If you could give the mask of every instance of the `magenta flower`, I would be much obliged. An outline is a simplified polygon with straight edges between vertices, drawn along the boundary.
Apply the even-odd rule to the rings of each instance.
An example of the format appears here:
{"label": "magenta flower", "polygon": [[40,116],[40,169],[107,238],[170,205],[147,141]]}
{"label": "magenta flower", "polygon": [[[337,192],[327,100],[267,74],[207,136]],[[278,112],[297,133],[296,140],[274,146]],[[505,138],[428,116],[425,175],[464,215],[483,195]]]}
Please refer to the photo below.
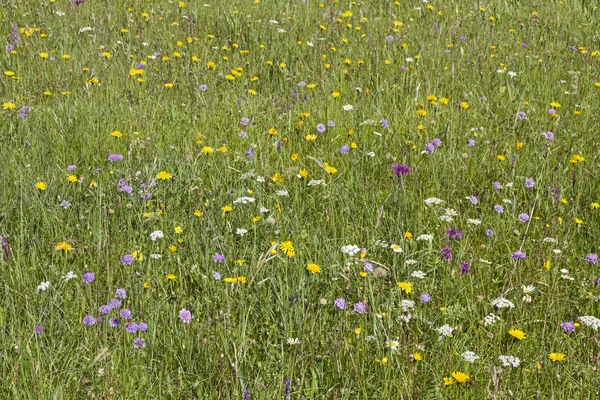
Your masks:
{"label": "magenta flower", "polygon": [[526,253],[519,250],[520,251],[513,252],[512,254],[512,258],[515,260],[521,259],[525,259],[526,257]]}
{"label": "magenta flower", "polygon": [[403,176],[402,177],[406,175],[410,172],[410,167],[406,165],[396,164],[395,164],[391,166],[393,170],[395,175],[399,176]]}

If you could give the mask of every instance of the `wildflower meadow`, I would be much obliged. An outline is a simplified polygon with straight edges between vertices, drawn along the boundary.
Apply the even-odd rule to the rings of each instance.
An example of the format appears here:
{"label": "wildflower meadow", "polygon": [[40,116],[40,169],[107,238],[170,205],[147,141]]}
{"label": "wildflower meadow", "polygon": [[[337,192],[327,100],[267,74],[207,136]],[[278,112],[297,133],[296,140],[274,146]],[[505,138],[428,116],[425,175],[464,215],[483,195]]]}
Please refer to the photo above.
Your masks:
{"label": "wildflower meadow", "polygon": [[1,0],[0,5],[0,277],[0,399],[596,399],[600,397],[600,269],[600,66],[599,7],[589,0],[362,0],[186,0]]}

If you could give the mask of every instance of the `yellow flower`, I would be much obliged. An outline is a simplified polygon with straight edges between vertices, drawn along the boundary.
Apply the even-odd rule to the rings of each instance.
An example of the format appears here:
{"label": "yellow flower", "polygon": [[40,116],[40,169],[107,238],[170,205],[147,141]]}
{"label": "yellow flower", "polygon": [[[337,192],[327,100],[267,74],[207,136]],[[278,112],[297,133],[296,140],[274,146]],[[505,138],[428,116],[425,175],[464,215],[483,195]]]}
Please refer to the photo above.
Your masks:
{"label": "yellow flower", "polygon": [[137,261],[139,261],[143,260],[143,254],[141,252],[135,251],[132,254],[133,258]]}
{"label": "yellow flower", "polygon": [[169,172],[165,171],[161,171],[157,174],[157,178],[161,180],[168,180],[172,178],[172,176]]}
{"label": "yellow flower", "polygon": [[4,74],[5,76],[10,77],[14,76],[16,74],[12,71],[5,71]]}
{"label": "yellow flower", "polygon": [[49,57],[48,53],[43,52],[38,55],[43,59],[48,59]]}
{"label": "yellow flower", "polygon": [[580,219],[576,218],[574,220],[576,224],[580,225],[584,223],[584,221]]}
{"label": "yellow flower", "polygon": [[459,383],[464,383],[468,381],[469,380],[469,376],[462,372],[458,371],[452,373],[452,377]]}
{"label": "yellow flower", "polygon": [[290,158],[291,158],[292,161],[296,161],[298,158],[299,157],[297,153],[293,153],[295,154],[292,154]]}
{"label": "yellow flower", "polygon": [[12,110],[16,108],[16,105],[14,103],[10,102],[7,102],[3,104],[3,110]]}
{"label": "yellow flower", "polygon": [[255,223],[256,223],[261,220],[261,217],[260,216],[256,216],[252,218],[252,222]]}
{"label": "yellow flower", "polygon": [[576,163],[580,163],[584,161],[585,160],[582,156],[577,154],[573,154],[571,160],[570,158],[570,162],[575,164]]}
{"label": "yellow flower", "polygon": [[411,239],[413,236],[411,232],[410,231],[406,231],[408,232],[405,232],[404,237],[408,239]]}
{"label": "yellow flower", "polygon": [[388,358],[387,357],[383,357],[380,361],[380,359],[378,359],[375,361],[379,363],[383,366],[387,366],[386,365],[388,361]]}
{"label": "yellow flower", "polygon": [[148,282],[144,282],[143,284],[143,288],[145,289],[149,289],[151,286],[152,285]]}
{"label": "yellow flower", "polygon": [[116,138],[119,138],[123,136],[121,132],[116,130],[112,132],[111,135],[112,136]]}
{"label": "yellow flower", "polygon": [[167,83],[163,86],[168,89],[174,88],[172,87],[175,86],[171,83]]}
{"label": "yellow flower", "polygon": [[422,109],[420,109],[416,111],[416,113],[418,116],[425,117],[427,115],[427,111]]}
{"label": "yellow flower", "polygon": [[69,182],[73,183],[77,182],[77,177],[73,175],[69,175],[68,174],[67,179]]}
{"label": "yellow flower", "polygon": [[47,187],[45,183],[41,181],[40,181],[35,184],[35,188],[42,191],[46,190]]}
{"label": "yellow flower", "polygon": [[172,244],[169,248],[169,250],[173,253],[177,251],[177,246],[173,245]]}
{"label": "yellow flower", "polygon": [[335,91],[333,92],[331,93],[333,94],[331,94],[333,98],[336,98],[340,96],[340,93]]}
{"label": "yellow flower", "polygon": [[446,385],[446,386],[454,384],[455,382],[452,378],[444,377],[443,380],[444,385]]}
{"label": "yellow flower", "polygon": [[170,273],[166,275],[166,279],[172,281],[176,280],[176,275],[175,275],[171,273]]}
{"label": "yellow flower", "polygon": [[238,259],[234,262],[236,262],[236,264],[241,265],[246,261],[243,259]]}
{"label": "yellow flower", "polygon": [[203,212],[199,210],[195,210],[194,213],[194,215],[198,217],[202,217],[203,216]]}
{"label": "yellow flower", "polygon": [[416,352],[413,354],[413,358],[415,361],[419,361],[423,360],[423,358],[420,353]]}
{"label": "yellow flower", "polygon": [[324,163],[327,173],[330,173],[328,174],[332,175],[336,173],[337,173],[337,169],[331,166],[327,163]]}
{"label": "yellow flower", "polygon": [[238,278],[237,276],[237,281],[241,284],[246,284],[247,280],[248,279],[244,276],[239,276]]}
{"label": "yellow flower", "polygon": [[321,268],[319,265],[310,263],[312,264],[307,264],[309,265],[305,268],[313,274],[315,274],[321,272]]}
{"label": "yellow flower", "polygon": [[231,212],[233,209],[233,207],[229,205],[225,205],[227,206],[222,207],[222,211],[226,213],[229,212]]}
{"label": "yellow flower", "polygon": [[515,329],[512,329],[507,332],[510,334],[510,335],[520,340],[523,340],[527,338],[526,334],[523,331]]}
{"label": "yellow flower", "polygon": [[413,287],[411,283],[407,282],[397,282],[397,286],[403,291],[407,294],[411,293]]}
{"label": "yellow flower", "polygon": [[214,152],[214,150],[213,148],[208,146],[204,146],[201,151],[202,153],[206,154],[210,154]]}
{"label": "yellow flower", "polygon": [[600,203],[596,202],[594,202],[590,205],[595,209],[596,209],[600,208]]}
{"label": "yellow flower", "polygon": [[308,177],[308,173],[306,169],[300,169],[299,172],[299,176],[303,178],[307,178]]}
{"label": "yellow flower", "polygon": [[291,252],[293,253],[295,251],[294,248],[292,241],[285,241],[281,243],[279,247],[282,252],[287,255],[287,254]]}
{"label": "yellow flower", "polygon": [[272,127],[272,128],[269,129],[268,133],[271,135],[277,135],[277,133],[278,133],[276,129]]}
{"label": "yellow flower", "polygon": [[234,278],[229,277],[222,279],[227,283],[235,283],[237,282],[237,278]]}
{"label": "yellow flower", "polygon": [[441,103],[445,105],[448,104],[449,100],[447,98],[443,97],[440,100]]}
{"label": "yellow flower", "polygon": [[469,107],[469,104],[466,102],[464,101],[460,103],[461,108],[466,109],[470,108]]}
{"label": "yellow flower", "polygon": [[61,251],[67,252],[71,250],[72,250],[72,248],[70,244],[64,241],[56,244],[55,247],[56,250]]}
{"label": "yellow flower", "polygon": [[179,234],[183,232],[183,230],[181,226],[178,226],[174,228],[175,233],[178,233]]}
{"label": "yellow flower", "polygon": [[501,155],[497,155],[497,159],[500,161],[504,161],[505,160],[505,156]]}
{"label": "yellow flower", "polygon": [[281,174],[278,171],[277,174],[276,172],[272,178],[273,182],[279,183],[283,183],[285,179],[285,177]]}
{"label": "yellow flower", "polygon": [[565,360],[566,356],[565,354],[561,353],[550,353],[548,357],[553,361],[561,361]]}

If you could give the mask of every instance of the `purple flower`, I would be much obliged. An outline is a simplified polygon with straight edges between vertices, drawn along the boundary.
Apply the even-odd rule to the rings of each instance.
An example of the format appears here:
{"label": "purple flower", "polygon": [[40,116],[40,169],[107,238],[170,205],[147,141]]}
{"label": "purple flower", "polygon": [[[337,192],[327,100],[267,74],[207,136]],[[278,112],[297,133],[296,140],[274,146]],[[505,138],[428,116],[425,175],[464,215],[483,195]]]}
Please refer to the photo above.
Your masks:
{"label": "purple flower", "polygon": [[474,196],[470,196],[469,198],[470,202],[474,205],[477,205],[478,203],[478,199]]}
{"label": "purple flower", "polygon": [[243,394],[243,400],[250,400],[250,388],[247,386],[244,391]]}
{"label": "purple flower", "polygon": [[381,126],[384,128],[388,128],[389,124],[389,121],[385,120],[387,119],[382,118],[380,121]]}
{"label": "purple flower", "polygon": [[125,193],[130,194],[133,192],[133,188],[130,186],[126,185],[122,185],[121,187],[120,185],[120,191]]}
{"label": "purple flower", "polygon": [[128,309],[123,309],[120,311],[120,315],[123,319],[127,320],[131,318],[132,316],[132,312]]}
{"label": "purple flower", "polygon": [[497,181],[495,182],[493,182],[493,188],[496,190],[500,190],[502,186],[499,181],[498,183]]}
{"label": "purple flower", "polygon": [[222,279],[220,278],[222,277],[220,273],[218,272],[214,272],[213,277],[214,279],[218,281]]}
{"label": "purple flower", "polygon": [[126,290],[122,288],[118,288],[117,290],[116,288],[116,297],[119,299],[125,299],[126,297]]}
{"label": "purple flower", "polygon": [[203,92],[207,91],[207,87],[208,89],[207,85],[203,84],[199,86],[199,89]]}
{"label": "purple flower", "polygon": [[125,255],[121,257],[120,262],[124,265],[129,265],[133,263],[135,259],[134,258],[131,254],[125,254]]}
{"label": "purple flower", "polygon": [[123,161],[124,158],[123,155],[119,154],[109,154],[108,159],[108,161],[112,162]]}
{"label": "purple flower", "polygon": [[469,139],[467,143],[469,147],[474,147],[476,145],[476,141],[472,139]]}
{"label": "purple flower", "polygon": [[321,133],[325,132],[326,128],[324,124],[318,124],[316,127],[317,131]]}
{"label": "purple flower", "polygon": [[5,48],[6,48],[6,51],[12,51],[14,48],[14,46],[10,44],[7,44]]}
{"label": "purple flower", "polygon": [[554,133],[550,131],[546,132],[541,133],[545,136],[545,137],[547,140],[551,140],[554,139]]}
{"label": "purple flower", "polygon": [[119,326],[120,324],[120,320],[117,318],[113,318],[109,320],[109,326],[114,328]]}
{"label": "purple flower", "polygon": [[435,150],[435,145],[434,147],[433,143],[427,143],[425,146],[425,152],[428,154],[432,154]]}
{"label": "purple flower", "polygon": [[225,256],[221,254],[217,253],[216,252],[213,256],[213,260],[220,263],[224,262],[225,258]]}
{"label": "purple flower", "polygon": [[453,52],[449,49],[447,49],[443,52],[446,54],[450,54]]}
{"label": "purple flower", "polygon": [[527,44],[524,42],[522,42],[521,45],[523,47],[527,47]]}
{"label": "purple flower", "polygon": [[110,312],[111,308],[109,305],[103,305],[99,307],[98,311],[102,314],[108,314]]}
{"label": "purple flower", "polygon": [[359,302],[354,304],[354,311],[360,314],[362,314],[366,312],[367,311],[367,307],[363,302]]}
{"label": "purple flower", "polygon": [[183,323],[189,324],[191,321],[193,317],[192,313],[189,310],[185,309],[181,309],[179,313],[179,316]]}
{"label": "purple flower", "polygon": [[564,322],[560,325],[564,333],[572,332],[575,331],[575,326],[573,322]]}
{"label": "purple flower", "polygon": [[386,38],[387,41],[390,42],[394,40],[392,39],[394,39],[392,35],[388,35]]}
{"label": "purple flower", "polygon": [[435,148],[439,147],[442,143],[441,139],[437,138],[434,138],[431,142],[431,143]]}
{"label": "purple flower", "polygon": [[136,349],[140,349],[145,347],[146,345],[145,339],[141,338],[135,338],[134,341],[134,348]]}
{"label": "purple flower", "polygon": [[517,113],[517,117],[521,120],[525,120],[527,117],[526,113],[520,111],[520,112]]}
{"label": "purple flower", "polygon": [[240,124],[244,126],[248,125],[249,121],[250,120],[246,117],[242,117],[240,120]]}
{"label": "purple flower", "polygon": [[328,121],[328,126],[331,127],[335,127],[335,122],[331,120]]}
{"label": "purple flower", "polygon": [[554,108],[550,108],[548,111],[548,113],[552,115],[552,114],[556,114],[556,110]]}
{"label": "purple flower", "polygon": [[512,258],[515,260],[521,259],[525,259],[526,257],[526,253],[519,250],[520,251],[513,252],[512,254]]}
{"label": "purple flower", "polygon": [[120,300],[115,299],[111,299],[108,304],[111,309],[115,309],[121,307],[122,304]]}
{"label": "purple flower", "polygon": [[498,213],[503,213],[504,211],[504,210],[503,206],[502,206],[498,204],[497,204],[493,206],[494,210]]}
{"label": "purple flower", "polygon": [[595,265],[598,263],[598,255],[594,253],[589,253],[585,256],[584,260],[591,263]]}
{"label": "purple flower", "polygon": [[91,272],[86,272],[82,275],[82,279],[83,283],[88,284],[94,282],[95,278],[95,273]]}
{"label": "purple flower", "polygon": [[71,172],[72,171],[73,171],[78,167],[75,165],[71,165],[67,166],[66,170]]}
{"label": "purple flower", "polygon": [[68,201],[66,200],[62,200],[64,201],[61,201],[60,206],[64,208],[65,209],[69,208],[71,205],[72,204]]}
{"label": "purple flower", "polygon": [[302,87],[306,86],[306,82],[304,81],[302,81],[297,84],[298,87]]}
{"label": "purple flower", "polygon": [[460,271],[459,269],[460,275],[464,275],[468,273],[472,273],[471,272],[470,266],[471,268],[470,262],[466,261],[464,261],[460,263]]}
{"label": "purple flower", "polygon": [[137,332],[138,328],[138,325],[134,322],[129,322],[125,325],[125,329],[130,333],[134,333]]}
{"label": "purple flower", "polygon": [[527,213],[522,213],[518,215],[518,220],[523,223],[528,221],[530,218]]}
{"label": "purple flower", "polygon": [[372,264],[368,262],[364,262],[363,267],[364,272],[373,272],[373,266]]}
{"label": "purple flower", "polygon": [[345,299],[341,298],[337,298],[334,302],[334,304],[338,309],[342,310],[346,309],[346,303]]}
{"label": "purple flower", "polygon": [[37,324],[34,330],[35,334],[36,332],[39,336],[40,333],[41,335],[44,329],[44,326],[41,324]]}
{"label": "purple flower", "polygon": [[85,315],[87,316],[84,316],[82,323],[88,326],[94,325],[96,323],[96,319],[94,317],[90,315]]}
{"label": "purple flower", "polygon": [[138,330],[143,332],[148,330],[148,326],[145,322],[141,322],[139,323],[138,324]]}
{"label": "purple flower", "polygon": [[240,137],[244,139],[246,139],[248,136],[247,132],[243,131],[242,131],[237,135]]}
{"label": "purple flower", "polygon": [[489,236],[493,236],[494,234],[493,230],[491,229],[487,229],[486,231],[486,235]]}
{"label": "purple flower", "polygon": [[441,249],[441,256],[443,261],[451,261],[453,258],[453,253],[451,248],[449,247],[445,247]]}
{"label": "purple flower", "polygon": [[253,149],[251,148],[249,148],[249,149],[245,151],[245,156],[248,158],[252,157],[253,153]]}
{"label": "purple flower", "polygon": [[398,176],[403,176],[407,175],[410,171],[410,167],[406,165],[397,164],[393,164],[392,167],[394,174]]}
{"label": "purple flower", "polygon": [[348,154],[350,152],[351,148],[347,145],[343,145],[340,149],[340,152],[343,154]]}
{"label": "purple flower", "polygon": [[535,183],[533,178],[526,178],[524,185],[525,187],[529,188],[533,188]]}
{"label": "purple flower", "polygon": [[423,293],[420,297],[421,304],[422,303],[427,303],[432,300],[430,294],[426,293]]}
{"label": "purple flower", "polygon": [[460,240],[463,238],[464,234],[456,229],[457,228],[451,228],[446,231],[447,238],[451,240]]}

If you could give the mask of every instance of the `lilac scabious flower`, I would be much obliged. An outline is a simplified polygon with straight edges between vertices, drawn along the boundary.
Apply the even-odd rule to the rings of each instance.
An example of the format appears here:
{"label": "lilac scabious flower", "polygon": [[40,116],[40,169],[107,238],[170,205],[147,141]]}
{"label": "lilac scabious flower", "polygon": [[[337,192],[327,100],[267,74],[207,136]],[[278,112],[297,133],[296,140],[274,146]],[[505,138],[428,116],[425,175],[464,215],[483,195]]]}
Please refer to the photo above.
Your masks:
{"label": "lilac scabious flower", "polygon": [[84,316],[82,323],[88,326],[91,326],[95,324],[96,323],[96,319],[92,316],[91,315],[88,315]]}
{"label": "lilac scabious flower", "polygon": [[134,322],[129,322],[125,325],[125,329],[130,333],[134,333],[137,332],[138,328],[138,325]]}
{"label": "lilac scabious flower", "polygon": [[486,235],[491,237],[492,236],[494,235],[494,231],[491,229],[487,229],[486,231]]}
{"label": "lilac scabious flower", "polygon": [[246,139],[248,136],[247,132],[243,131],[242,131],[237,135],[241,138]]}
{"label": "lilac scabious flower", "polygon": [[554,108],[550,108],[548,111],[548,113],[552,115],[552,114],[556,114],[556,110]]}
{"label": "lilac scabious flower", "polygon": [[519,251],[514,252],[512,253],[512,257],[514,260],[525,259],[526,257],[526,253],[519,250]]}
{"label": "lilac scabious flower", "polygon": [[245,156],[248,158],[252,157],[254,152],[252,148],[249,148],[249,149],[245,151]]}
{"label": "lilac scabious flower", "polygon": [[111,308],[109,305],[103,305],[99,307],[98,311],[102,314],[108,314],[110,312]]}
{"label": "lilac scabious flower", "polygon": [[367,306],[363,302],[359,302],[354,304],[354,311],[360,314],[362,314],[366,312],[367,310]]}
{"label": "lilac scabious flower", "polygon": [[410,167],[406,165],[398,164],[393,164],[392,167],[394,174],[398,176],[403,176],[407,175],[410,171]]}
{"label": "lilac scabious flower", "polygon": [[218,281],[222,279],[220,278],[222,277],[220,273],[218,272],[214,272],[213,277],[214,279]]}
{"label": "lilac scabious flower", "polygon": [[594,253],[588,253],[584,258],[584,260],[591,263],[595,265],[598,263],[598,255]]}
{"label": "lilac scabious flower", "polygon": [[450,240],[460,240],[463,238],[464,234],[456,229],[457,228],[451,228],[446,231],[447,238]]}
{"label": "lilac scabious flower", "polygon": [[343,145],[340,149],[340,152],[343,154],[348,154],[350,152],[351,148],[347,145]]}
{"label": "lilac scabious flower", "polygon": [[383,118],[380,121],[381,126],[384,128],[388,128],[389,125],[389,121]]}
{"label": "lilac scabious flower", "polygon": [[125,193],[130,194],[133,192],[133,188],[130,186],[126,185],[122,185],[121,187],[120,185],[120,191]]}
{"label": "lilac scabious flower", "polygon": [[346,303],[345,299],[341,298],[337,298],[334,302],[334,304],[338,309],[342,310],[346,309]]}
{"label": "lilac scabious flower", "polygon": [[372,264],[368,262],[364,262],[363,267],[363,271],[366,272],[373,272],[374,269]]}
{"label": "lilac scabious flower", "polygon": [[493,183],[493,188],[496,190],[500,190],[502,187],[501,183],[496,181],[494,182]]}
{"label": "lilac scabious flower", "polygon": [[124,265],[128,265],[132,264],[135,260],[133,256],[130,254],[125,254],[125,255],[121,257],[120,262]]}
{"label": "lilac scabious flower", "polygon": [[242,117],[240,120],[240,124],[244,126],[248,125],[249,121],[250,120],[246,117]]}
{"label": "lilac scabious flower", "polygon": [[471,195],[473,196],[469,196],[469,198],[468,198],[473,205],[477,205],[478,204],[478,200],[475,196]]}
{"label": "lilac scabious flower", "polygon": [[420,297],[421,304],[422,303],[427,303],[431,301],[431,295],[427,293],[423,293]]}
{"label": "lilac scabious flower", "polygon": [[525,120],[527,117],[526,113],[520,111],[520,112],[517,113],[517,117],[521,120]]}
{"label": "lilac scabious flower", "polygon": [[533,178],[526,178],[524,185],[525,187],[529,188],[533,188],[535,183]]}
{"label": "lilac scabious flower", "polygon": [[443,261],[451,261],[453,258],[453,253],[451,248],[449,247],[445,247],[441,249],[441,256]]}
{"label": "lilac scabious flower", "polygon": [[386,35],[386,40],[389,42],[393,41],[393,39],[394,39],[392,35],[388,35],[387,37]]}
{"label": "lilac scabious flower", "polygon": [[130,319],[132,316],[132,312],[128,309],[122,309],[120,312],[121,317],[126,320]]}
{"label": "lilac scabious flower", "polygon": [[134,341],[134,348],[136,349],[140,349],[145,347],[146,345],[145,339],[141,338],[135,338]]}
{"label": "lilac scabious flower", "polygon": [[431,143],[427,143],[425,146],[425,152],[428,154],[432,154],[435,150],[435,146]]}
{"label": "lilac scabious flower", "polygon": [[554,133],[550,131],[547,131],[542,133],[547,140],[551,140],[554,139]]}
{"label": "lilac scabious flower", "polygon": [[95,273],[91,272],[86,272],[82,275],[82,279],[83,283],[88,284],[94,282],[95,278]]}
{"label": "lilac scabious flower", "polygon": [[520,215],[519,213],[518,220],[521,222],[526,222],[530,219],[529,215],[525,213],[521,213]]}
{"label": "lilac scabious flower", "polygon": [[224,262],[225,258],[225,256],[221,254],[217,253],[216,252],[213,256],[213,260],[220,263]]}
{"label": "lilac scabious flower", "polygon": [[61,201],[60,206],[64,208],[65,209],[69,208],[71,205],[72,204],[68,201],[66,200],[62,200],[64,201]]}
{"label": "lilac scabious flower", "polygon": [[122,304],[120,300],[116,299],[113,299],[109,301],[108,305],[111,309],[115,309],[121,307]]}
{"label": "lilac scabious flower", "polygon": [[328,126],[330,127],[334,127],[336,126],[334,121],[330,120],[328,122]]}
{"label": "lilac scabious flower", "polygon": [[125,299],[126,297],[126,290],[122,288],[118,288],[117,290],[116,288],[116,297],[119,299]]}
{"label": "lilac scabious flower", "polygon": [[471,265],[470,262],[466,261],[464,261],[460,263],[460,269],[459,271],[460,275],[464,275],[468,273],[471,273],[471,268],[470,270]]}
{"label": "lilac scabious flower", "polygon": [[141,322],[139,323],[138,324],[138,330],[143,332],[148,330],[148,326],[145,322]]}
{"label": "lilac scabious flower", "polygon": [[120,320],[117,318],[113,318],[109,320],[109,326],[114,328],[119,326],[120,324]]}
{"label": "lilac scabious flower", "polygon": [[503,213],[504,211],[504,210],[503,206],[502,206],[498,204],[497,204],[493,206],[494,210],[498,213]]}
{"label": "lilac scabious flower", "polygon": [[326,128],[324,124],[318,124],[316,127],[317,131],[321,133],[325,132]]}
{"label": "lilac scabious flower", "polygon": [[469,147],[474,147],[476,145],[476,141],[472,139],[469,139],[467,143]]}
{"label": "lilac scabious flower", "polygon": [[442,143],[441,139],[437,138],[434,138],[431,142],[431,143],[435,148],[439,147]]}
{"label": "lilac scabious flower", "polygon": [[187,324],[191,323],[191,321],[193,317],[192,313],[189,310],[185,309],[181,309],[179,313],[179,316],[182,321]]}
{"label": "lilac scabious flower", "polygon": [[207,91],[208,88],[207,85],[203,84],[199,86],[199,89],[203,92]]}
{"label": "lilac scabious flower", "polygon": [[123,155],[119,154],[109,154],[108,159],[109,162],[114,162],[123,161],[124,158]]}
{"label": "lilac scabious flower", "polygon": [[70,172],[74,171],[77,167],[76,165],[70,165],[66,167],[66,170]]}
{"label": "lilac scabious flower", "polygon": [[41,324],[37,324],[34,330],[35,333],[39,334],[38,335],[42,334],[43,330],[44,330],[44,326]]}
{"label": "lilac scabious flower", "polygon": [[299,87],[303,87],[307,85],[305,81],[302,81],[298,83],[297,86]]}
{"label": "lilac scabious flower", "polygon": [[564,333],[572,332],[575,331],[575,326],[573,322],[563,322],[562,324],[561,322],[561,327]]}

